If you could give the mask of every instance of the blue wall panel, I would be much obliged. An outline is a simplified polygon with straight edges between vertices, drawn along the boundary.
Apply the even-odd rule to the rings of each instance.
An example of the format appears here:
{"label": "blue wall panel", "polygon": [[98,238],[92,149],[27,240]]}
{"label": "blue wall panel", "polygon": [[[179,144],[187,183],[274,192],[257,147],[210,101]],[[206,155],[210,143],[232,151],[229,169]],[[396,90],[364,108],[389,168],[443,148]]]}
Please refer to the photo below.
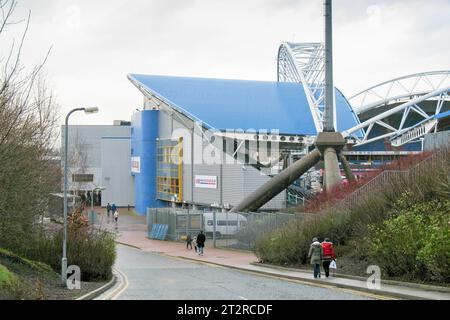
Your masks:
{"label": "blue wall panel", "polygon": [[133,115],[132,124],[132,157],[140,157],[140,173],[132,173],[135,178],[135,209],[138,214],[145,215],[148,207],[154,208],[163,206],[163,202],[156,199],[156,147],[156,143],[158,136],[158,122],[159,110],[144,110]]}

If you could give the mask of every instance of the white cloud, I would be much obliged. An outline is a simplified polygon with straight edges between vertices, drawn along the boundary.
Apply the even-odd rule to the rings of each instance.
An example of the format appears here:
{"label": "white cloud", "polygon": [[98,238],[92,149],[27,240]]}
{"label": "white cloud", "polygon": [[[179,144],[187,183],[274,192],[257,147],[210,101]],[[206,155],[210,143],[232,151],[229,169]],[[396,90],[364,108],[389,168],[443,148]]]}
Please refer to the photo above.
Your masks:
{"label": "white cloud", "polygon": [[[92,1],[20,0],[17,15],[23,17],[28,9],[32,9],[32,21],[23,60],[28,66],[37,63],[52,44],[53,48],[47,67],[50,82],[54,84],[64,114],[71,108],[83,105],[95,105],[101,108],[99,115],[74,117],[75,123],[111,123],[115,119],[128,119],[135,108],[141,106],[142,97],[126,78],[126,73],[139,73],[265,80],[276,80],[276,57],[279,44],[283,41],[323,41],[322,1],[273,0],[269,1],[251,0],[241,1],[186,0],[182,1],[170,0],[112,0]],[[443,0],[426,1],[348,0],[335,0],[334,7],[335,84],[347,95],[384,80],[415,72],[450,68],[450,45],[447,39],[450,29],[450,2]]]}

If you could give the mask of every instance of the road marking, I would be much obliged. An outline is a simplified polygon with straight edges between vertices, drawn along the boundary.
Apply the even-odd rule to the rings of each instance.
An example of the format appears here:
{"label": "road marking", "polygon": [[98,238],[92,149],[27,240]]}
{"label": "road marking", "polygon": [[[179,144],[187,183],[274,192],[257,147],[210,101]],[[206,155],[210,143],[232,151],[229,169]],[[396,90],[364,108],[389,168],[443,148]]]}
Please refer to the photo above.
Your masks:
{"label": "road marking", "polygon": [[127,276],[123,272],[116,268],[114,268],[114,269],[118,276],[120,283],[120,284],[117,289],[113,290],[101,299],[104,300],[115,300],[128,288],[129,284]]}
{"label": "road marking", "polygon": [[117,268],[118,273],[123,277],[124,284],[122,288],[119,291],[119,292],[114,295],[110,300],[115,300],[128,288],[129,284],[127,276],[122,272],[118,269]]}
{"label": "road marking", "polygon": [[248,300],[248,299],[242,296],[237,296],[241,299],[244,300]]}

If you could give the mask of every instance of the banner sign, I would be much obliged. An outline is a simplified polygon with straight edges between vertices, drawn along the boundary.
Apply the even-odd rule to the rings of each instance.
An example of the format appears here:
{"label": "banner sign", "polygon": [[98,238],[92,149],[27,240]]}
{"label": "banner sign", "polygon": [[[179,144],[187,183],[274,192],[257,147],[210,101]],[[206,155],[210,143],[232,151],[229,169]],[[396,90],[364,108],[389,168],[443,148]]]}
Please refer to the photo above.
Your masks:
{"label": "banner sign", "polygon": [[140,157],[132,157],[131,160],[131,172],[134,173],[140,173]]}
{"label": "banner sign", "polygon": [[94,180],[94,175],[92,174],[72,174],[72,181],[75,182],[93,182]]}
{"label": "banner sign", "polygon": [[217,189],[217,176],[196,175],[195,175],[195,186],[196,188],[200,188]]}

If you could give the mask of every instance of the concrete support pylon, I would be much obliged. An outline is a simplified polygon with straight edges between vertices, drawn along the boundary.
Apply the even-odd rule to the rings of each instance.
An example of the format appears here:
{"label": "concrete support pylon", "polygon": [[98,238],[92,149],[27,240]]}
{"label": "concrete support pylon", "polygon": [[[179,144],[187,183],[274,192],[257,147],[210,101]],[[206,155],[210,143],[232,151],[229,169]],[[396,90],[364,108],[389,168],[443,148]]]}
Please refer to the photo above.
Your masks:
{"label": "concrete support pylon", "polygon": [[289,163],[288,155],[289,154],[285,153],[282,155],[283,159],[283,165],[282,169],[285,170],[287,167],[288,169],[289,164],[288,161]]}
{"label": "concrete support pylon", "polygon": [[345,157],[341,152],[339,155],[339,156],[343,168],[348,181],[352,182],[356,180],[351,170],[350,165],[346,158]]}
{"label": "concrete support pylon", "polygon": [[316,148],[313,151],[294,163],[264,184],[252,193],[231,210],[231,212],[250,212],[255,211],[261,207],[282,191],[288,187],[304,173],[316,164],[321,159],[321,153]]}
{"label": "concrete support pylon", "polygon": [[325,171],[324,182],[324,189],[328,191],[337,186],[341,183],[341,176],[340,172],[338,159],[338,155],[345,144],[345,141],[341,133],[337,132],[320,132],[316,140],[315,145],[320,151],[323,156],[324,162]]}
{"label": "concrete support pylon", "polygon": [[324,160],[325,175],[324,184],[324,190],[328,191],[339,185],[342,182],[339,166],[336,149],[333,147],[326,147],[323,154]]}

